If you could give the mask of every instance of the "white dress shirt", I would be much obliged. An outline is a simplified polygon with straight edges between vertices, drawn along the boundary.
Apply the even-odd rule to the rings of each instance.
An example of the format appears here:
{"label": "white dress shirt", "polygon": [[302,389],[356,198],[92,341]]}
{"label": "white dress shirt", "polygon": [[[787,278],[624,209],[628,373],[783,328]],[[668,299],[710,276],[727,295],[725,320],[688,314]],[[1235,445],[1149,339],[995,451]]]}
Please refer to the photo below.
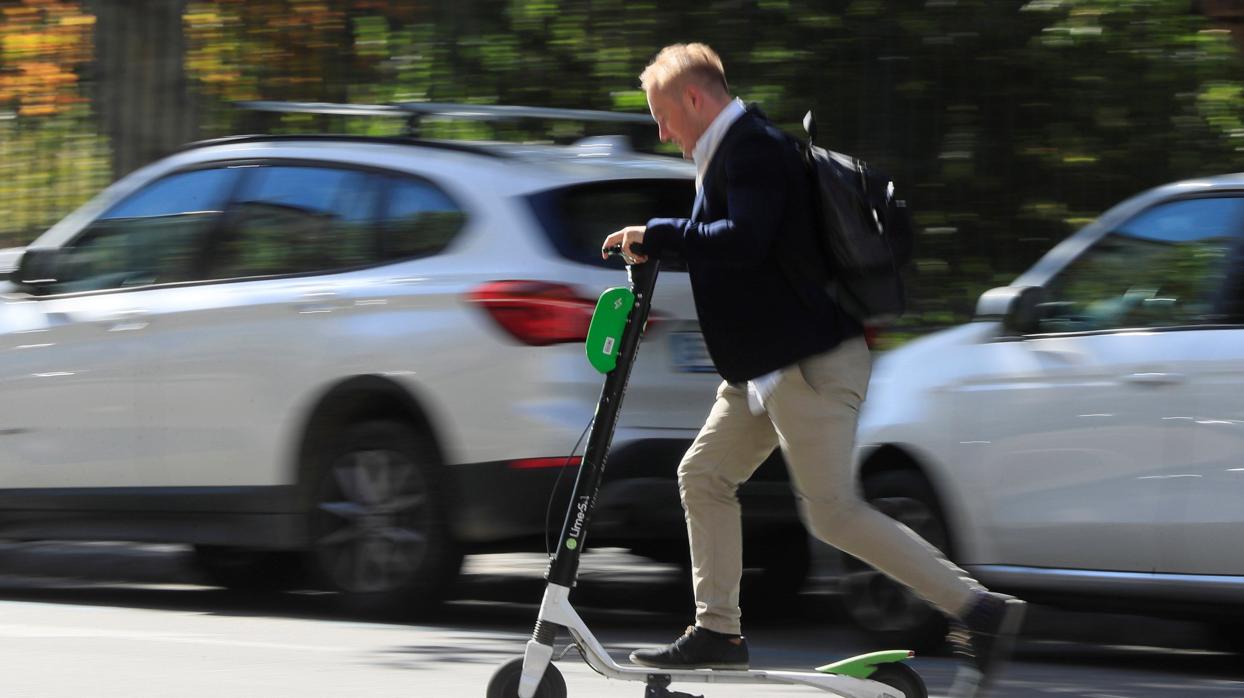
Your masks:
{"label": "white dress shirt", "polygon": [[692,157],[697,169],[696,188],[698,193],[702,190],[703,178],[714,155],[729,128],[745,113],[746,109],[741,99],[737,98],[721,110],[697,141],[693,150]]}

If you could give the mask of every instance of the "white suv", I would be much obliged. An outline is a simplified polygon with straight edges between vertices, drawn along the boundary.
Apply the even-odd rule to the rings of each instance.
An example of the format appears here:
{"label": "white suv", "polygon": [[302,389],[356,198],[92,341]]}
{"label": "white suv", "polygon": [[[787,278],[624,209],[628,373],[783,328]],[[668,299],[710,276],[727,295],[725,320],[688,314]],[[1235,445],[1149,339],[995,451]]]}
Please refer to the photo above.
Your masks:
{"label": "white suv", "polygon": [[[620,226],[689,210],[695,170],[672,158],[636,155],[609,138],[561,146],[444,143],[405,138],[287,136],[230,138],[196,145],[125,177],[33,242],[0,290],[0,537],[172,541],[194,544],[205,569],[231,587],[301,584],[299,564],[309,558],[317,579],[363,607],[420,606],[435,601],[454,577],[464,551],[541,549],[552,485],[593,416],[602,381],[583,356],[582,343],[597,294],[626,280],[620,263],[599,260],[600,240]],[[618,428],[592,539],[675,560],[686,535],[672,472],[710,406],[716,379],[702,346],[686,274],[672,269],[660,277],[653,313]],[[782,541],[798,520],[779,466],[743,492],[754,536]],[[784,547],[757,546],[777,579],[803,575],[807,556],[784,559]],[[560,526],[561,499],[553,506],[552,529]],[[574,473],[570,467],[560,494],[567,498]]]}
{"label": "white suv", "polygon": [[[1010,286],[984,293],[974,322],[920,339],[888,354],[878,364],[860,426],[860,478],[865,495],[948,551],[951,557],[992,588],[1055,604],[1206,615],[1222,626],[1237,624],[1244,611],[1244,353],[1244,174],[1167,185],[1123,202],[1049,252]],[[937,616],[858,563],[850,561],[845,587],[848,608],[863,625],[885,635],[933,639],[939,634]]]}

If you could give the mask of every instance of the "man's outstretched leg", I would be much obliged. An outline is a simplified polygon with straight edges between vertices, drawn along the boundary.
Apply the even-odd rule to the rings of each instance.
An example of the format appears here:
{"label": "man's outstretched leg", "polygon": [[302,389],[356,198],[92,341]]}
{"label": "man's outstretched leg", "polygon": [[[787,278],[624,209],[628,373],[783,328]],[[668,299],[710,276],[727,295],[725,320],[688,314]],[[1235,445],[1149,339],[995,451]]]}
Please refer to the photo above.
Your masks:
{"label": "man's outstretched leg", "polygon": [[952,696],[977,696],[1008,654],[1025,612],[1024,602],[988,591],[909,528],[879,512],[859,496],[853,465],[855,431],[870,372],[870,353],[862,338],[855,338],[828,352],[805,360],[786,370],[765,406],[774,423],[806,523],[816,537],[884,572],[962,623],[967,630],[950,638],[965,661]]}

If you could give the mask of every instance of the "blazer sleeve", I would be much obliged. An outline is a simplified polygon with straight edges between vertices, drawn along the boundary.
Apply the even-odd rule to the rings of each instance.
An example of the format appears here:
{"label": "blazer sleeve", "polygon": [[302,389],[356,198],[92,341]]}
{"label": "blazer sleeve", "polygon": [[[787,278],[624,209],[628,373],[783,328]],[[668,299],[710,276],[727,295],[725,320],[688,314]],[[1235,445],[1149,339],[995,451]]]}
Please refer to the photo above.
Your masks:
{"label": "blazer sleeve", "polygon": [[764,132],[757,132],[740,139],[725,155],[723,182],[713,184],[725,187],[727,207],[724,218],[708,222],[694,222],[685,218],[654,218],[648,222],[644,241],[649,253],[659,254],[662,250],[675,249],[685,259],[699,259],[729,266],[748,267],[759,265],[768,255],[776,239],[789,190],[781,142]]}

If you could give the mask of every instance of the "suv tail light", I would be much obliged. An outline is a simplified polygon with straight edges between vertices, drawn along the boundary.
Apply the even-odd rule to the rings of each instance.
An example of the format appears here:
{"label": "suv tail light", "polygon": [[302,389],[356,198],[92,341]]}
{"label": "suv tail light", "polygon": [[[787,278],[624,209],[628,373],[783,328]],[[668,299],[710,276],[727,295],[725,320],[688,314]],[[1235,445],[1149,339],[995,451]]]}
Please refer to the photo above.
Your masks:
{"label": "suv tail light", "polygon": [[864,325],[864,337],[869,348],[875,350],[878,345],[878,341],[881,334],[881,328],[873,325]]}
{"label": "suv tail light", "polygon": [[560,457],[534,458],[517,460],[508,462],[509,468],[517,470],[527,470],[556,468],[577,467],[581,465],[582,461],[582,456],[577,456],[569,457],[564,456]]}
{"label": "suv tail light", "polygon": [[572,287],[562,284],[539,281],[514,280],[487,282],[469,294],[470,301],[481,305],[501,328],[519,341],[529,345],[540,346],[585,340],[596,302],[578,296]]}

